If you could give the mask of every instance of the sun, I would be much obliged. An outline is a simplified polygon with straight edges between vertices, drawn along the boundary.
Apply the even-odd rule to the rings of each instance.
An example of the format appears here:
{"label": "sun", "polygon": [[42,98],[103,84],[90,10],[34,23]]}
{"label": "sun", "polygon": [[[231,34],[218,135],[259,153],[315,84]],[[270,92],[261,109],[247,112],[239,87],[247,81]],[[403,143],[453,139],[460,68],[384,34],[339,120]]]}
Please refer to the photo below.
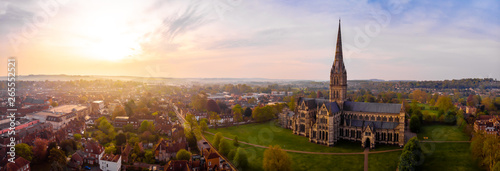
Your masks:
{"label": "sun", "polygon": [[140,53],[141,50],[139,45],[132,40],[123,39],[117,38],[108,38],[103,40],[102,40],[92,45],[88,48],[91,57],[101,60],[113,61],[117,61],[122,60],[128,57],[132,57]]}
{"label": "sun", "polygon": [[85,42],[82,48],[87,57],[98,60],[113,61],[120,61],[127,58],[133,57],[142,52],[138,38],[140,38],[141,32],[131,29],[131,26],[124,20],[116,20],[116,18],[121,18],[106,15],[99,17],[94,16],[84,20],[89,24],[78,28]]}

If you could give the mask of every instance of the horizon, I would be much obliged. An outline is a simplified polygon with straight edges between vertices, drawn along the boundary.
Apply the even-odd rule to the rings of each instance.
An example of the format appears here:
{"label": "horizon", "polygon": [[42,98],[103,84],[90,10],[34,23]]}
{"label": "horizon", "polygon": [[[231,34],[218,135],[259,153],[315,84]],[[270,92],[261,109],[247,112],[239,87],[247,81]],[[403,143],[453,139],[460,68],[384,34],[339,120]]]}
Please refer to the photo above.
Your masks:
{"label": "horizon", "polygon": [[[242,79],[246,80],[259,79],[274,81],[281,81],[279,80],[288,81],[304,81],[327,82],[331,81],[326,79],[325,80],[317,79],[285,79],[275,78],[253,77],[242,77],[238,78],[234,77],[163,77],[141,76],[136,76],[114,75],[79,75],[57,74],[29,74],[27,75],[17,75],[18,77],[18,81],[25,81],[19,79],[19,77],[25,77],[48,76],[53,76],[58,77],[56,76],[77,77],[129,77],[146,78],[169,79],[236,79],[234,80]],[[495,78],[482,78],[476,77],[478,78],[455,78],[451,79],[431,80],[416,80],[402,79],[388,80],[376,78],[364,79],[346,79],[349,81],[385,81],[389,82],[394,81],[406,81],[410,82],[415,81],[415,82],[436,81],[449,81],[454,80],[477,79],[492,79],[497,82],[499,80]],[[3,78],[7,79],[7,76],[0,76],[0,77],[3,82]],[[103,78],[96,78],[90,80],[98,80]],[[25,80],[28,81],[34,81],[32,80]],[[54,81],[53,79],[48,81]]]}
{"label": "horizon", "polygon": [[[466,2],[448,1],[443,2],[421,1],[367,1],[363,2],[347,1],[330,2],[318,0],[312,2],[288,1],[259,1],[253,2],[217,0],[213,1],[185,1],[177,0],[165,2],[155,0],[136,2],[62,1],[49,6],[40,5],[38,0],[31,0],[23,2],[11,1],[0,2],[0,45],[0,56],[5,58],[15,56],[18,60],[18,75],[90,75],[168,78],[223,78],[305,80],[328,80],[330,70],[334,60],[339,19],[342,19],[342,34],[344,57],[348,80],[402,80],[431,81],[476,78],[487,78],[500,79],[500,32],[500,22],[496,22],[500,13],[500,3],[496,1]],[[0,75],[6,77],[7,71],[1,70]],[[6,60],[1,60],[0,65],[6,65]]]}

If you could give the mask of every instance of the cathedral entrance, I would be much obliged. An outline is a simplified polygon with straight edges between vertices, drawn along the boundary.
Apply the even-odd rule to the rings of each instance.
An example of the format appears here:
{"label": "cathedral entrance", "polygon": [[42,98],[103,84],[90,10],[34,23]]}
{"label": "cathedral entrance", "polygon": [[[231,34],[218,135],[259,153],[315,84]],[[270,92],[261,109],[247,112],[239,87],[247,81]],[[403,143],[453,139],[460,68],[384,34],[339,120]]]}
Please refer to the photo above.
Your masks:
{"label": "cathedral entrance", "polygon": [[370,139],[368,138],[367,137],[364,143],[364,147],[366,148],[370,148],[371,147],[370,144]]}

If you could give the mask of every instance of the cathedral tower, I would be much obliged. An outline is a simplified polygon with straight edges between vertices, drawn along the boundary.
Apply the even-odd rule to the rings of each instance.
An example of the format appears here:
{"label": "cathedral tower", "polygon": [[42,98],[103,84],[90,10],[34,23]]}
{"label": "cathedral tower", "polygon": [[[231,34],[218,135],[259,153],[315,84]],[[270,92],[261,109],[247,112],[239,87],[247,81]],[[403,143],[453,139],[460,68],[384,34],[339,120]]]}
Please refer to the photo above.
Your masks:
{"label": "cathedral tower", "polygon": [[344,65],[343,58],[342,47],[341,34],[341,30],[340,19],[339,21],[339,25],[337,41],[335,57],[334,62],[331,69],[330,80],[330,101],[333,102],[337,102],[340,106],[342,109],[343,103],[346,99],[347,85],[347,73]]}

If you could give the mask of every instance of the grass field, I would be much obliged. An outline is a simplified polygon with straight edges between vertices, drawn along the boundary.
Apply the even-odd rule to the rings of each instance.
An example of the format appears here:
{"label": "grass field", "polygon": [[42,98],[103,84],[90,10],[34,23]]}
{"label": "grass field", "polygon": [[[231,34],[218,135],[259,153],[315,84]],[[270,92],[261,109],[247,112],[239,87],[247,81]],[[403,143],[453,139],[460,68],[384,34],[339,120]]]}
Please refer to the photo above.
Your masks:
{"label": "grass field", "polygon": [[273,121],[264,123],[258,124],[243,125],[236,127],[220,128],[216,130],[214,129],[207,130],[212,133],[220,132],[226,137],[233,138],[237,135],[239,140],[250,143],[255,144],[267,146],[272,145],[280,145],[284,149],[318,152],[348,153],[353,152],[363,152],[360,142],[355,142],[341,141],[336,144],[335,147],[329,147],[322,145],[316,144],[309,142],[307,137],[305,137],[293,134],[291,130],[282,128],[275,125]]}
{"label": "grass field", "polygon": [[387,170],[395,171],[398,166],[399,162],[399,158],[402,152],[403,151],[393,151],[395,152],[379,153],[373,154],[369,154],[368,160],[369,162],[369,171],[389,171]]}
{"label": "grass field", "polygon": [[[309,154],[287,153],[292,160],[292,166],[291,166],[293,170],[319,170],[317,171],[326,170],[363,170],[363,162],[364,156],[360,154],[354,155],[321,155]],[[244,148],[248,155],[248,159],[251,167],[246,170],[254,170],[259,171],[263,170],[262,166],[263,156],[265,149],[242,144],[240,144],[240,147]],[[207,139],[211,142],[213,142],[213,135],[209,134],[204,134]]]}
{"label": "grass field", "polygon": [[422,110],[422,112],[427,111],[429,112],[429,114],[436,116],[438,115],[438,111],[436,110],[432,110],[430,109],[430,105],[421,103],[418,103],[419,108],[420,107],[424,107],[426,109]]}
{"label": "grass field", "polygon": [[450,170],[459,171],[482,170],[473,160],[470,153],[469,146],[470,148],[470,143],[422,143],[423,151],[425,155],[424,162],[422,166],[422,170],[434,170],[439,171]]}
{"label": "grass field", "polygon": [[424,140],[423,136],[424,137],[428,137],[428,139],[426,140],[433,141],[469,141],[470,138],[461,131],[458,126],[448,125],[425,125],[423,126],[422,126],[420,131],[417,135],[420,140]]}
{"label": "grass field", "polygon": [[[470,143],[457,142],[441,143],[426,142],[422,142],[421,145],[423,151],[425,155],[423,164],[422,165],[422,170],[435,170],[439,171],[444,170],[454,170],[458,171],[465,170],[481,170],[478,166],[472,159],[470,152]],[[426,125],[421,128],[421,132],[417,135],[420,140],[423,140],[423,137],[429,137],[428,141],[469,141],[469,137],[462,132],[457,126],[447,125]]]}

